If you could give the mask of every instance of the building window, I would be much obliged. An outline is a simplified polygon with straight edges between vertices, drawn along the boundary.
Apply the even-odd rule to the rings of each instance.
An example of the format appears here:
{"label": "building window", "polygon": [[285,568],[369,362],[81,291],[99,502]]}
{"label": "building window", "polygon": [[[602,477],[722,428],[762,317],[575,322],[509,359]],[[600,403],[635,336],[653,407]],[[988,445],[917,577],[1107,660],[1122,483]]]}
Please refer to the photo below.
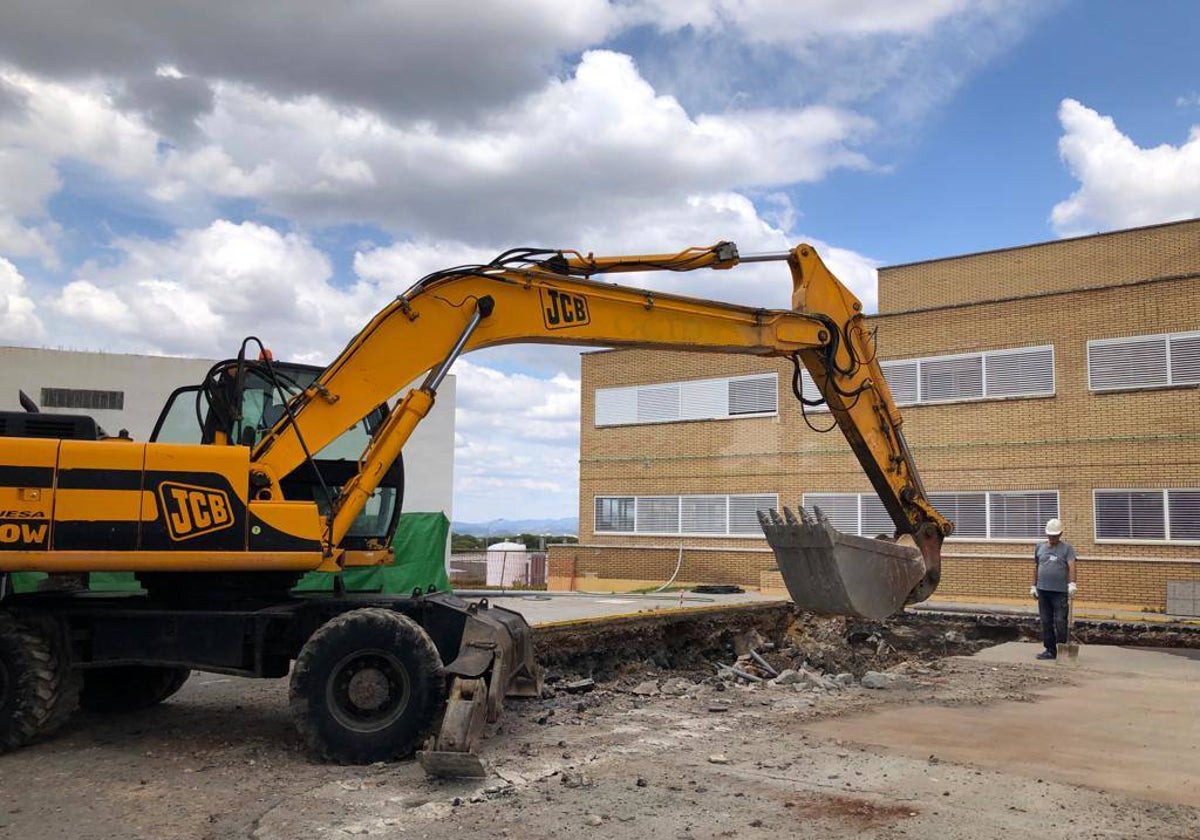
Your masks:
{"label": "building window", "polygon": [[102,410],[123,410],[124,391],[111,391],[59,388],[41,388],[41,406],[45,408],[56,408]]}
{"label": "building window", "polygon": [[[956,525],[951,539],[966,540],[1036,540],[1044,536],[1044,522],[1059,515],[1058,491],[972,491],[945,493],[929,493],[930,503]],[[871,537],[894,534],[895,526],[879,498],[874,494],[840,493],[805,493],[802,503],[805,507],[820,507],[833,526],[849,534]]]}
{"label": "building window", "polygon": [[1191,332],[1096,340],[1088,341],[1088,365],[1089,387],[1092,391],[1118,391],[1200,384],[1200,332]]}
{"label": "building window", "polygon": [[1137,542],[1200,542],[1200,489],[1141,489],[1135,490],[1094,490],[1093,496],[1095,535],[1097,541]]}
{"label": "building window", "polygon": [[[1024,397],[1053,396],[1055,391],[1053,346],[1047,345],[918,359],[881,362],[880,366],[896,403],[901,406]],[[818,394],[813,379],[803,371],[805,397]]]}
{"label": "building window", "polygon": [[756,511],[778,507],[778,496],[774,494],[741,495],[647,496],[595,496],[595,533],[724,536],[762,536]]}
{"label": "building window", "polygon": [[691,420],[725,419],[734,417],[769,416],[777,413],[778,395],[778,376],[771,374],[688,381],[618,388],[602,388],[595,391],[595,427],[605,426],[675,422]]}
{"label": "building window", "polygon": [[609,532],[632,532],[634,529],[635,497],[596,497],[595,502],[595,530]]}

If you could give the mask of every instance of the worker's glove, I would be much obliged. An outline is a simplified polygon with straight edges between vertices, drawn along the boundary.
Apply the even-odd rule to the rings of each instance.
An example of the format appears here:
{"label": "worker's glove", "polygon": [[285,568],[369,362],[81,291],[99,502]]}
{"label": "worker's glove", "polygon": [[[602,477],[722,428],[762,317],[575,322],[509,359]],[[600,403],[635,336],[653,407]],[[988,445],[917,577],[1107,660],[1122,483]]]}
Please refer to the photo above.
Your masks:
{"label": "worker's glove", "polygon": [[1030,586],[1030,597],[1034,598],[1038,598],[1038,591],[1036,586]]}
{"label": "worker's glove", "polygon": [[1072,582],[1068,582],[1068,594],[1073,596],[1076,592],[1077,588],[1076,583]]}

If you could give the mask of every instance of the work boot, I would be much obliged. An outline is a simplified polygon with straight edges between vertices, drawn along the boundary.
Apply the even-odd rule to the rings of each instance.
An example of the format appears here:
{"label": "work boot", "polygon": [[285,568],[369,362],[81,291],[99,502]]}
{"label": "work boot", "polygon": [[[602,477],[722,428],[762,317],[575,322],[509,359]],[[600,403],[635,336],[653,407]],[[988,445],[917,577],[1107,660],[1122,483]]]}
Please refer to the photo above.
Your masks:
{"label": "work boot", "polygon": [[1043,650],[1042,652],[1036,655],[1036,659],[1041,660],[1055,660],[1057,657],[1055,652],[1048,650]]}

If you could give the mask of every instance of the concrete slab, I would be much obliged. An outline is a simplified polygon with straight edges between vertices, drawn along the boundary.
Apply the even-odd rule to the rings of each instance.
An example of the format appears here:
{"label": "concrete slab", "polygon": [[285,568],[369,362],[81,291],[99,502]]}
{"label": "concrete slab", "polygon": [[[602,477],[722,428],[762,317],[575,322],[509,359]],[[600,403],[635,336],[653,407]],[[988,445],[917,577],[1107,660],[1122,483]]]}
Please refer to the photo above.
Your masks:
{"label": "concrete slab", "polygon": [[493,592],[459,593],[468,598],[485,595],[493,604],[520,612],[532,626],[546,626],[579,620],[611,618],[665,611],[683,611],[741,604],[761,604],[785,602],[787,598],[772,598],[753,592],[724,595],[704,595],[688,593],[667,593],[656,595],[630,594],[602,594],[539,592]]}
{"label": "concrete slab", "polygon": [[1198,807],[1200,803],[1200,660],[1194,651],[1171,651],[1094,646],[1083,647],[1076,664],[1036,661],[1037,644],[1009,643],[982,651],[975,658],[1001,666],[1017,663],[1072,670],[1074,685],[1054,687],[1039,694],[1032,703],[1007,702],[979,707],[904,707],[817,723],[811,728],[818,733],[916,758],[937,755],[940,760],[1097,789],[1154,801]]}

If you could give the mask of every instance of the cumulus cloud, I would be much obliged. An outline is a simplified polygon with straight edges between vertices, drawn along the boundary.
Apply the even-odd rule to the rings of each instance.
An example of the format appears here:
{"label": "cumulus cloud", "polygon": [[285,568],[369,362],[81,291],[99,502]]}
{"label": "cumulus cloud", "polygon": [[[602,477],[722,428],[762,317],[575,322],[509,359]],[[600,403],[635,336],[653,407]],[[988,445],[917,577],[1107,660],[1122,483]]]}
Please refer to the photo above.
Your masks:
{"label": "cumulus cloud", "polygon": [[282,357],[303,361],[327,361],[390,296],[366,280],[343,288],[333,285],[328,258],[300,234],[283,234],[266,225],[250,222],[235,224],[221,219],[202,229],[184,231],[168,242],[126,239],[114,243],[122,257],[110,265],[87,264],[48,304],[62,319],[55,339],[66,345],[102,346],[107,349],[223,358],[234,354],[242,337],[257,334]]}
{"label": "cumulus cloud", "polygon": [[[456,497],[472,510],[486,512],[480,518],[506,514],[510,517],[562,516],[576,509],[578,493],[578,447],[580,391],[579,378],[560,373],[548,379],[519,374],[504,374],[464,359],[454,366],[457,378]],[[497,503],[496,494],[517,492],[526,500],[519,510]]]}
{"label": "cumulus cloud", "polygon": [[0,335],[5,343],[23,344],[39,342],[45,334],[43,325],[36,312],[36,305],[29,295],[26,281],[13,264],[0,256]]}
{"label": "cumulus cloud", "polygon": [[1072,98],[1060,104],[1059,117],[1063,130],[1059,143],[1060,156],[1080,185],[1071,196],[1054,207],[1050,218],[1059,235],[1070,236],[1117,228],[1131,227],[1190,218],[1200,215],[1200,126],[1192,127],[1187,140],[1177,146],[1166,144],[1143,149],[1121,131],[1112,117],[1103,115]]}

